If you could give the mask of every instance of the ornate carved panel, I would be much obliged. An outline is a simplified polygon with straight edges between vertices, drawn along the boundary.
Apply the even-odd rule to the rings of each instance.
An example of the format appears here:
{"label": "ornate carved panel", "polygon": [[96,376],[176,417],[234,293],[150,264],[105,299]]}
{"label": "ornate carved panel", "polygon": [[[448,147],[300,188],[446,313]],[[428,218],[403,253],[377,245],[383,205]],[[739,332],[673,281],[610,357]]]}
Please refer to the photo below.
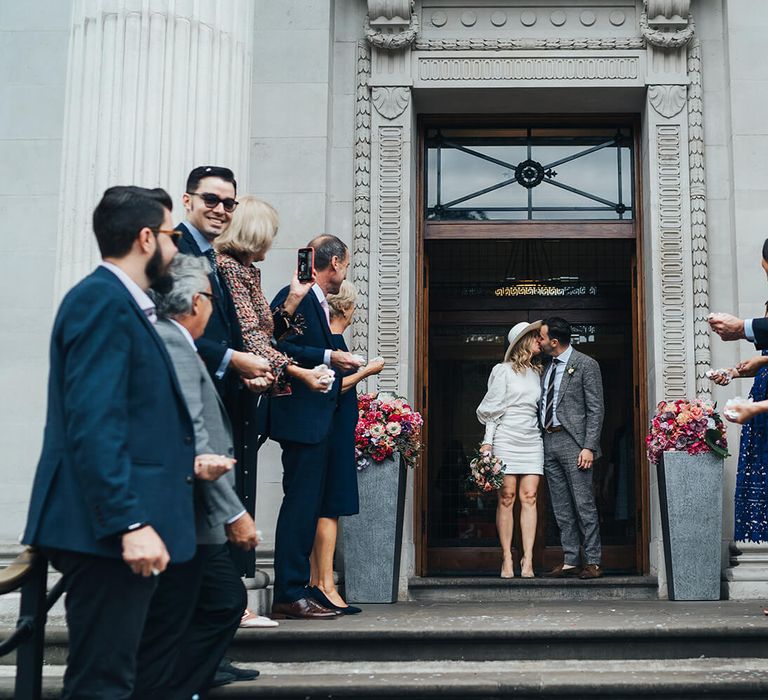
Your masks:
{"label": "ornate carved panel", "polygon": [[385,118],[390,120],[395,118],[404,112],[408,104],[410,96],[410,89],[406,87],[375,87],[372,91],[372,101],[378,113]]}
{"label": "ornate carved panel", "polygon": [[683,230],[683,195],[681,161],[681,128],[675,124],[664,124],[656,126],[658,203],[658,239],[660,262],[661,309],[663,376],[663,398],[668,399],[684,398],[687,393],[686,370],[686,333],[685,300],[690,291],[685,288]]}
{"label": "ornate carved panel", "polygon": [[679,85],[653,85],[648,87],[648,98],[655,111],[665,118],[670,118],[682,111],[686,104],[686,91],[684,87]]}
{"label": "ornate carved panel", "polygon": [[378,289],[377,332],[378,354],[386,360],[386,365],[378,378],[378,390],[399,392],[400,343],[401,333],[401,253],[402,249],[401,232],[403,216],[407,215],[403,210],[403,126],[379,126],[378,133],[378,242],[379,246],[377,283]]}

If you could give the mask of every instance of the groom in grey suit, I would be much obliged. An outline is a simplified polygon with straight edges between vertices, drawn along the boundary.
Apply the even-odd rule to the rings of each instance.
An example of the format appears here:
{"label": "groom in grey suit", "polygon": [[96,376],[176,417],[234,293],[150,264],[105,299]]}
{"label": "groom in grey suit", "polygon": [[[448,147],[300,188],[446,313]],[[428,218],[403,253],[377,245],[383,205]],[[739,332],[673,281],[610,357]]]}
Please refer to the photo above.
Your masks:
{"label": "groom in grey suit", "polygon": [[213,296],[208,276],[210,268],[206,259],[178,254],[170,268],[174,284],[172,291],[156,298],[159,319],[155,327],[170,356],[194,426],[196,456],[195,471],[196,476],[195,505],[197,552],[192,562],[169,568],[161,577],[151,604],[138,657],[138,669],[134,700],[188,700],[196,694],[203,696],[211,683],[216,669],[233,637],[246,604],[246,592],[226,545],[228,539],[243,548],[253,549],[257,543],[255,524],[236,494],[235,485],[232,432],[227,413],[202,360],[196,352],[195,339],[201,336],[212,310]]}
{"label": "groom in grey suit", "polygon": [[[562,318],[552,317],[543,322],[541,330],[541,348],[551,359],[543,374],[540,407],[540,420],[544,435],[544,469],[554,512],[560,531],[564,562],[545,576],[561,578],[578,576],[583,579],[599,578],[602,574],[599,523],[593,490],[593,463],[600,455],[600,442],[604,413],[602,380],[599,365],[594,359],[574,349],[570,343],[572,326]],[[586,562],[580,569],[580,547],[582,537]]]}

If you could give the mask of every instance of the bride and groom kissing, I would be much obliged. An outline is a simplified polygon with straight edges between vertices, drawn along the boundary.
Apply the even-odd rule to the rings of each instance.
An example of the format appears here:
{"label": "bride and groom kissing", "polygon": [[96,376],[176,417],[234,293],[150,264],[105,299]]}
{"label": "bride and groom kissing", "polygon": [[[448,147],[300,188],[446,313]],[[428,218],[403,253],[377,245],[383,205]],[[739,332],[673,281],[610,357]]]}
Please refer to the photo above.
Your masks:
{"label": "bride and groom kissing", "polygon": [[[533,578],[533,552],[537,523],[537,494],[541,476],[545,475],[563,549],[563,563],[546,573],[545,577],[592,579],[602,577],[599,523],[593,489],[593,463],[600,455],[600,439],[604,413],[602,380],[599,365],[595,360],[571,347],[571,325],[563,318],[553,317],[542,321],[517,323],[508,333],[509,344],[502,362],[494,366],[488,381],[488,390],[477,410],[477,417],[486,428],[480,452],[490,452],[504,463],[504,479],[498,495],[496,522],[502,550],[501,578],[514,577],[512,554],[513,510],[515,499],[520,498],[520,525],[522,540],[521,576]],[[580,552],[582,540],[585,560],[582,568]]]}

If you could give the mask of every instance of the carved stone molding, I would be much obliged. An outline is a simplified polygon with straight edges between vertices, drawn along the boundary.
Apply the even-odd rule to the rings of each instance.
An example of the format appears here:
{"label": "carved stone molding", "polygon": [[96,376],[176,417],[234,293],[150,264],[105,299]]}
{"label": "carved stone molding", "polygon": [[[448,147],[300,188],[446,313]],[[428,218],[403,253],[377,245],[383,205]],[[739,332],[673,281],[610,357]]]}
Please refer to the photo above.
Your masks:
{"label": "carved stone molding", "polygon": [[407,26],[410,24],[413,5],[411,0],[368,0],[368,17],[371,27],[394,26]]}
{"label": "carved stone molding", "polygon": [[390,120],[395,118],[404,112],[408,105],[410,97],[410,89],[406,87],[374,87],[372,91],[372,101],[378,113],[385,118]]}
{"label": "carved stone molding", "polygon": [[420,37],[415,40],[413,48],[422,51],[463,50],[480,50],[489,51],[514,50],[586,50],[644,49],[646,45],[645,39],[641,37],[615,38],[552,38],[540,39],[530,38],[508,39],[504,38],[490,39],[437,38],[429,39]]}
{"label": "carved stone molding", "polygon": [[[654,17],[664,18],[681,17],[673,14],[673,5],[682,12],[684,4],[689,6],[685,10],[685,16],[680,23],[663,22],[663,24],[657,21],[652,24],[649,20],[649,2],[645,0],[643,11],[640,16],[639,21],[641,32],[650,45],[665,49],[673,49],[680,48],[689,43],[694,34],[695,30],[689,10],[690,2],[685,0],[650,0],[654,6]],[[672,29],[659,29],[658,26],[672,27]],[[682,29],[674,29],[675,26],[682,26]]]}
{"label": "carved stone molding", "polygon": [[646,0],[644,3],[649,25],[655,28],[660,27],[686,25],[688,22],[690,12],[691,0]]}
{"label": "carved stone molding", "polygon": [[685,299],[690,292],[685,287],[683,225],[683,195],[681,157],[681,127],[675,124],[663,124],[656,127],[658,206],[658,227],[660,266],[662,344],[661,353],[663,360],[663,399],[670,400],[684,398],[687,393],[686,368],[686,344]]}
{"label": "carved stone molding", "polygon": [[685,87],[678,85],[651,85],[648,89],[648,98],[655,111],[665,118],[670,118],[680,113],[686,105],[686,92]]}
{"label": "carved stone molding", "polygon": [[357,48],[357,71],[355,112],[354,193],[353,263],[352,278],[358,294],[352,328],[352,351],[368,357],[370,237],[370,208],[371,204],[370,181],[371,147],[371,106],[369,82],[371,72],[370,47],[366,41],[360,41]]}
{"label": "carved stone molding", "polygon": [[377,285],[378,289],[377,332],[378,354],[385,359],[386,365],[378,377],[378,389],[399,394],[399,380],[402,288],[401,281],[402,221],[405,214],[403,210],[403,127],[398,125],[378,127],[378,241],[379,247]]}
{"label": "carved stone molding", "polygon": [[635,56],[581,56],[577,57],[553,57],[519,58],[507,57],[489,58],[481,57],[419,58],[418,63],[418,78],[422,81],[524,81],[530,80],[545,81],[569,81],[602,80],[630,81],[637,80],[640,74],[639,58]]}
{"label": "carved stone molding", "polygon": [[[392,28],[403,23],[390,21],[395,17],[402,21],[403,16],[394,14],[403,11],[403,3],[395,0],[369,0],[369,10],[364,19],[364,31],[366,38],[371,45],[381,50],[395,51],[408,48],[415,40],[419,30],[419,21],[418,14],[413,11],[413,3],[407,3],[410,5],[407,15],[409,20],[407,28],[394,32]],[[374,29],[375,23],[380,26],[384,25],[384,29],[380,31]]]}
{"label": "carved stone molding", "polygon": [[700,43],[695,38],[688,47],[688,74],[690,82],[688,89],[688,113],[691,233],[693,286],[694,338],[694,353],[696,373],[696,389],[697,395],[709,398],[711,394],[711,383],[704,374],[711,365],[710,331],[707,319],[710,309],[709,299],[707,226],[703,118],[703,110]]}

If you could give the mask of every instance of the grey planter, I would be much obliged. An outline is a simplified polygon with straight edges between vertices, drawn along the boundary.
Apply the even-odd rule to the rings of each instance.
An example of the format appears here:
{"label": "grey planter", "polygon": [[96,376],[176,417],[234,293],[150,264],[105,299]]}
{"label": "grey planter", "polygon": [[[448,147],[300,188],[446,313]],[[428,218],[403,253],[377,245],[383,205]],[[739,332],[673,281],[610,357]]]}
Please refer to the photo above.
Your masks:
{"label": "grey planter", "polygon": [[720,600],[722,517],[723,460],[712,453],[693,456],[683,452],[664,452],[657,468],[665,562],[669,596],[670,600]]}
{"label": "grey planter", "polygon": [[373,463],[358,473],[360,504],[360,514],[342,518],[342,533],[344,556],[344,579],[346,600],[351,603],[391,603],[397,600],[400,565],[407,474],[405,464],[396,452],[394,458],[380,463]]}

